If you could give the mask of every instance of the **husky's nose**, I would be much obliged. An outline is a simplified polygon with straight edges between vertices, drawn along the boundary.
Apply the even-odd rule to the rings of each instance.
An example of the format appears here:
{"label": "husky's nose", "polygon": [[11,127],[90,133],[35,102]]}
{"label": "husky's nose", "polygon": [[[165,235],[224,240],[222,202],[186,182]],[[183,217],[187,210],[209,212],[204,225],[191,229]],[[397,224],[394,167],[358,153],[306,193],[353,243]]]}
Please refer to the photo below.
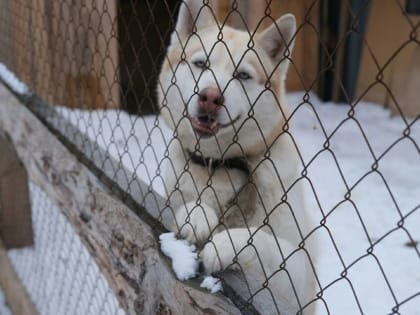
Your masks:
{"label": "husky's nose", "polygon": [[224,98],[222,94],[220,93],[219,89],[212,87],[208,87],[210,88],[206,88],[199,93],[199,99],[198,104],[199,110],[200,110],[208,114],[210,113],[214,113],[219,110],[222,106],[224,102]]}

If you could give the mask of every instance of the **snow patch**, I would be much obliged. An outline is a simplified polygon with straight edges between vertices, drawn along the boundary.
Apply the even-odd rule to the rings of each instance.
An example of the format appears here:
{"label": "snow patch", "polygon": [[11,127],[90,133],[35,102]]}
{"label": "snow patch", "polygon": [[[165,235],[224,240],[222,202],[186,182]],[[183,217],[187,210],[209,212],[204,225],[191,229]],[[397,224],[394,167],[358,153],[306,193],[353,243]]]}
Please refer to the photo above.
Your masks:
{"label": "snow patch", "polygon": [[172,267],[178,279],[184,281],[193,278],[197,275],[198,265],[199,267],[198,259],[196,251],[196,247],[194,245],[190,245],[188,241],[174,238],[176,233],[170,232],[168,233],[164,233],[159,236],[161,247],[162,252],[167,256],[171,258],[172,262]]}
{"label": "snow patch", "polygon": [[12,315],[12,314],[7,304],[7,301],[5,296],[3,292],[0,287],[0,314],[5,315]]}
{"label": "snow patch", "polygon": [[15,92],[19,94],[26,94],[29,92],[29,88],[21,81],[16,77],[14,73],[13,73],[2,63],[0,63],[0,78]]}
{"label": "snow patch", "polygon": [[217,278],[210,276],[206,276],[202,282],[201,281],[200,287],[208,289],[211,293],[215,293],[221,291],[222,291],[222,287],[221,280]]}

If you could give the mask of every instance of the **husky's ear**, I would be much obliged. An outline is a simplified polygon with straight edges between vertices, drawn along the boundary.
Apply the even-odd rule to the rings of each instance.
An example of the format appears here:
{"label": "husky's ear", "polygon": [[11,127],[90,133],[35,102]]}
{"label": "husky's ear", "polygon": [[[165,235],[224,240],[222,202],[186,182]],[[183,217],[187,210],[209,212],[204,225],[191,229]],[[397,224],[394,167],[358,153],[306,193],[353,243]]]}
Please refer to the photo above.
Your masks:
{"label": "husky's ear", "polygon": [[217,11],[216,1],[207,1],[208,4],[201,0],[183,0],[180,6],[176,25],[175,30],[172,34],[171,39],[171,44],[178,43],[182,40],[186,39],[192,32],[203,28],[212,24],[217,25],[217,21],[215,15]]}
{"label": "husky's ear", "polygon": [[290,56],[294,43],[294,37],[296,30],[296,23],[294,15],[290,14],[285,14],[269,27],[265,30],[259,35],[259,39],[261,44],[268,54],[276,63],[281,61],[284,58]]}

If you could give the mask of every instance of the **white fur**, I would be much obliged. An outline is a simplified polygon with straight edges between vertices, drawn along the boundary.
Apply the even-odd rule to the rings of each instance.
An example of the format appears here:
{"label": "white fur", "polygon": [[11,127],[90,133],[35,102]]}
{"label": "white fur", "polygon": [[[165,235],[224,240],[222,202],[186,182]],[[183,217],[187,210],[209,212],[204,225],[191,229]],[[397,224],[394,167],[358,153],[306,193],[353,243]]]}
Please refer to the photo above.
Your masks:
{"label": "white fur", "polygon": [[[224,26],[221,30],[210,7],[202,7],[202,1],[188,1],[182,4],[175,32],[172,36],[167,60],[162,68],[158,92],[162,115],[177,137],[169,145],[170,167],[167,172],[166,185],[171,193],[169,197],[170,205],[174,209],[173,220],[169,228],[192,242],[207,242],[201,251],[200,256],[208,273],[228,268],[241,268],[262,284],[269,277],[269,290],[284,304],[283,308],[295,312],[315,297],[313,273],[308,255],[299,246],[311,227],[310,218],[304,206],[303,181],[299,181],[301,165],[297,146],[289,135],[281,132],[289,113],[285,99],[284,82],[296,27],[294,17],[290,14],[282,17],[264,32],[253,38],[254,45],[252,50],[247,48],[250,38],[250,34]],[[189,118],[198,115],[198,93],[209,87],[217,88],[224,96],[225,102],[217,117],[218,123],[227,124],[239,117],[235,123],[219,130],[213,137],[200,137],[194,131]],[[198,151],[207,157],[222,158],[246,156],[252,172],[252,184],[247,186],[249,177],[239,169],[218,169],[212,175],[205,167],[188,161],[187,151]],[[194,66],[194,61],[208,59],[210,63],[209,69],[201,69]],[[251,75],[251,79],[243,80],[234,77],[235,70],[244,71]],[[239,192],[237,206],[230,204],[231,198]],[[313,314],[313,305],[303,309],[303,314]],[[268,90],[266,84],[270,77],[273,84]],[[314,252],[306,240],[304,248]],[[251,198],[253,187],[257,187],[257,193]],[[285,269],[279,272],[280,265]]]}

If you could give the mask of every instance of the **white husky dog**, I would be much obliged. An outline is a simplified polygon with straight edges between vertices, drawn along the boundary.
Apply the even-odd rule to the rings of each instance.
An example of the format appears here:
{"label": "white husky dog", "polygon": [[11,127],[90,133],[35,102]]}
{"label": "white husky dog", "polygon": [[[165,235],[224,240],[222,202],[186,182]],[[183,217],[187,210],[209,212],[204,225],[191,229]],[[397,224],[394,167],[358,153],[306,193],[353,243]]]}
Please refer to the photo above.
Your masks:
{"label": "white husky dog", "polygon": [[262,291],[269,292],[275,307],[263,313],[280,312],[312,314],[315,294],[312,264],[313,249],[308,249],[309,218],[303,202],[301,165],[297,145],[288,131],[288,109],[286,104],[284,83],[296,29],[295,17],[290,14],[284,15],[264,31],[251,37],[250,33],[225,26],[221,27],[215,19],[213,11],[201,1],[185,1],[181,6],[175,30],[160,74],[158,92],[161,113],[167,123],[174,131],[175,138],[170,142],[168,158],[170,166],[165,175],[174,220],[169,228],[192,242],[205,244],[199,255],[208,273],[230,268],[238,268],[258,282],[256,286],[260,291],[251,292],[254,300]]}

